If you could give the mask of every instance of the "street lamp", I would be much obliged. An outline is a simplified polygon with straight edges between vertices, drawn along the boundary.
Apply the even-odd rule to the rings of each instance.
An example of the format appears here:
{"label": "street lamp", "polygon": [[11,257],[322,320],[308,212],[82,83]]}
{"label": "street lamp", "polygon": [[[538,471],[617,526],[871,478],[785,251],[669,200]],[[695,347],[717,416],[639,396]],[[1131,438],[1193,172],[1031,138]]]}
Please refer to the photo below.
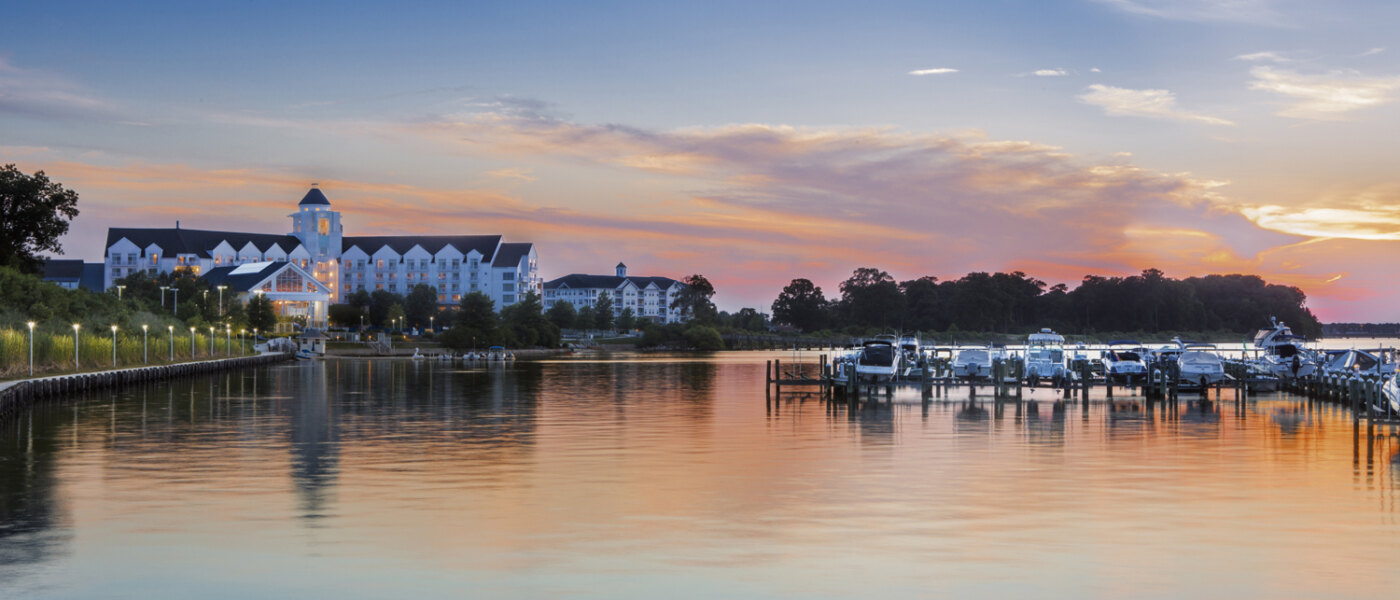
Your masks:
{"label": "street lamp", "polygon": [[219,292],[219,314],[222,315],[223,313],[222,297],[224,289],[228,287],[225,285],[218,285],[217,288]]}
{"label": "street lamp", "polygon": [[33,377],[33,357],[34,353],[33,349],[34,345],[33,341],[34,337],[34,330],[36,323],[30,320],[27,324],[29,332],[29,376]]}
{"label": "street lamp", "polygon": [[113,367],[115,368],[117,365],[117,341],[116,337],[118,326],[114,324],[111,325],[112,339],[112,351]]}
{"label": "street lamp", "polygon": [[214,354],[214,337],[215,327],[209,325],[209,341],[210,345],[209,356],[212,358]]}
{"label": "street lamp", "polygon": [[246,353],[244,341],[244,336],[247,329],[241,328],[240,331],[240,353],[241,355]]}
{"label": "street lamp", "polygon": [[226,324],[226,356],[231,355],[231,324]]}
{"label": "street lamp", "polygon": [[75,347],[75,370],[79,370],[79,332],[81,325],[75,322],[72,326],[74,331]]}
{"label": "street lamp", "polygon": [[174,338],[173,337],[173,325],[168,325],[168,329],[170,338],[169,351],[169,360],[173,362],[174,358],[173,351]]}
{"label": "street lamp", "polygon": [[195,356],[195,334],[196,328],[192,326],[189,329],[190,334],[191,360],[194,360]]}
{"label": "street lamp", "polygon": [[258,329],[254,327],[253,331],[254,343],[254,348],[256,352],[256,340],[258,336]]}
{"label": "street lamp", "polygon": [[160,286],[159,288],[161,291],[161,299],[162,307],[166,306],[165,305],[164,297],[166,291],[170,289],[170,286]]}
{"label": "street lamp", "polygon": [[116,285],[115,288],[117,289],[119,298],[119,302],[121,301],[122,297],[122,292],[126,286],[124,285]]}
{"label": "street lamp", "polygon": [[148,327],[147,323],[142,325],[143,333],[143,364],[149,364],[148,353]]}
{"label": "street lamp", "polygon": [[429,330],[431,330],[435,331],[433,325],[435,317],[434,316],[430,316],[430,325]]}

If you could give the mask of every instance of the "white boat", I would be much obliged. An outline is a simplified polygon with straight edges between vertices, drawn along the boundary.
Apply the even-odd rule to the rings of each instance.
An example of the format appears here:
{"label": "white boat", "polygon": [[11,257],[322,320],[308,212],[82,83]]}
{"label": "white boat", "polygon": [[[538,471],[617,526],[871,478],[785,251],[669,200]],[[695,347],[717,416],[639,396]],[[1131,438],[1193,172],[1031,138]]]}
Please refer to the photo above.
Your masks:
{"label": "white boat", "polygon": [[898,338],[898,345],[906,371],[909,369],[916,368],[922,361],[923,348],[921,344],[920,339],[917,335],[907,334]]}
{"label": "white boat", "polygon": [[893,381],[900,371],[902,355],[894,339],[886,336],[881,336],[874,339],[865,341],[855,358],[855,372],[859,381]]}
{"label": "white boat", "polygon": [[990,346],[988,347],[972,347],[960,349],[951,364],[952,373],[954,377],[969,379],[984,379],[992,377],[993,362],[998,358],[1005,359],[1005,353],[1003,349]]}
{"label": "white boat", "polygon": [[1143,358],[1144,350],[1139,342],[1123,340],[1107,342],[1108,349],[1103,352],[1100,360],[1106,378],[1111,381],[1116,379],[1128,383],[1146,378],[1147,368]]}
{"label": "white boat", "polygon": [[493,346],[488,349],[485,359],[489,361],[504,361],[511,360],[514,358],[513,354],[509,353],[502,346]]}
{"label": "white boat", "polygon": [[1285,380],[1311,376],[1317,371],[1317,365],[1311,354],[1302,344],[1304,338],[1296,335],[1283,323],[1271,317],[1271,328],[1259,330],[1253,340],[1254,346],[1263,352],[1259,360],[1275,376]]}
{"label": "white boat", "polygon": [[1329,353],[1321,368],[1324,372],[1335,374],[1389,375],[1396,372],[1396,363],[1385,363],[1376,355],[1364,350],[1349,349]]}
{"label": "white boat", "polygon": [[1392,375],[1382,387],[1382,408],[1388,407],[1391,415],[1400,415],[1400,375]]}
{"label": "white boat", "polygon": [[1199,387],[1203,388],[1223,382],[1226,376],[1223,362],[1219,355],[1212,351],[1213,346],[1202,344],[1186,346],[1177,358],[1179,378],[1183,387]]}
{"label": "white boat", "polygon": [[1033,379],[1046,378],[1060,378],[1066,373],[1064,343],[1064,338],[1049,328],[1043,328],[1038,332],[1029,335],[1026,343],[1025,354],[1026,365],[1025,370],[1027,378]]}

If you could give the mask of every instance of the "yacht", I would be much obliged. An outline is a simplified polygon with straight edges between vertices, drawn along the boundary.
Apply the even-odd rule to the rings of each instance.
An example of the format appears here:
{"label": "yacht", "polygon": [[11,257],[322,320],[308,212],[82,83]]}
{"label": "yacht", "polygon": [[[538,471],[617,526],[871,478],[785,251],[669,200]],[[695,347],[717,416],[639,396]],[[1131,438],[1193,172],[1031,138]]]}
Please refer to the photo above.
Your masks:
{"label": "yacht", "polygon": [[1027,340],[1025,351],[1026,369],[1026,376],[1031,379],[1048,378],[1060,378],[1066,373],[1065,363],[1064,338],[1049,328],[1043,328],[1039,332],[1030,334]]}
{"label": "yacht", "polygon": [[1254,346],[1263,352],[1259,360],[1274,375],[1284,380],[1312,376],[1317,370],[1317,365],[1311,354],[1301,345],[1305,338],[1295,335],[1284,323],[1270,317],[1271,328],[1258,330],[1253,340]]}
{"label": "yacht", "polygon": [[923,357],[924,349],[917,335],[909,334],[901,336],[898,340],[898,345],[903,365],[903,372],[907,375],[915,369],[919,369],[924,362]]}
{"label": "yacht", "polygon": [[1137,341],[1119,340],[1107,342],[1108,349],[1103,352],[1100,359],[1104,374],[1108,381],[1120,380],[1127,385],[1134,381],[1146,378],[1147,368],[1143,359],[1144,349]]}
{"label": "yacht", "polygon": [[1351,349],[1339,351],[1329,352],[1321,367],[1324,372],[1338,374],[1389,375],[1394,373],[1396,369],[1396,363],[1386,363],[1376,355],[1364,350]]}
{"label": "yacht", "polygon": [[900,371],[902,354],[893,336],[880,336],[864,342],[855,359],[855,370],[858,380],[867,381],[893,381]]}
{"label": "yacht", "polygon": [[1382,408],[1388,407],[1389,411],[1391,415],[1400,415],[1400,375],[1392,375],[1382,387]]}

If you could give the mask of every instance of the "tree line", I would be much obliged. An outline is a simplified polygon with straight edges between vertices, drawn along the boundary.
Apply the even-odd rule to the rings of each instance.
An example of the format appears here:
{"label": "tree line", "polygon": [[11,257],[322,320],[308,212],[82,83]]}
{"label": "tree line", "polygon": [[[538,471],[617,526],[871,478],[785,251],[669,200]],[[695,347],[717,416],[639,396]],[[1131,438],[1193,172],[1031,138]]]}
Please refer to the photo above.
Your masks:
{"label": "tree line", "polygon": [[1306,295],[1297,287],[1271,284],[1254,275],[1228,274],[1174,279],[1153,268],[1129,277],[1085,276],[1074,290],[1061,283],[1053,286],[1019,271],[991,273],[975,272],[951,281],[927,276],[900,282],[878,268],[862,267],[839,285],[839,297],[827,298],[822,289],[806,278],[793,279],[772,303],[773,321],[808,332],[828,329],[1024,333],[1048,326],[1062,333],[1087,335],[1102,332],[1170,333],[1180,331],[1249,333],[1268,325],[1271,316],[1288,323],[1300,336],[1316,337],[1322,333],[1322,326],[1306,305]]}

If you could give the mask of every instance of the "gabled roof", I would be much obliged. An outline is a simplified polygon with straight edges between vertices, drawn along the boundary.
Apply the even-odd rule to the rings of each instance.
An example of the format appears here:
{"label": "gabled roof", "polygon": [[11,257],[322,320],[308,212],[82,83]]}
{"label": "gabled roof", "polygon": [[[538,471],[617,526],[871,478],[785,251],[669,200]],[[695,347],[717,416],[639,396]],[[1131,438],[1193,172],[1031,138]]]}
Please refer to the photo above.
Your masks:
{"label": "gabled roof", "polygon": [[236,249],[240,249],[250,242],[256,247],[263,251],[278,243],[284,251],[289,252],[301,243],[299,239],[291,235],[264,234],[173,228],[109,228],[105,251],[124,237],[143,249],[153,244],[160,247],[165,255],[186,254],[194,254],[211,258],[211,251],[221,242],[226,241]]}
{"label": "gabled roof", "polygon": [[665,277],[642,277],[636,276],[620,277],[613,275],[570,274],[544,283],[543,289],[569,288],[574,289],[616,289],[622,287],[627,280],[639,288],[644,288],[653,283],[659,288],[664,290],[681,283],[673,279]]}
{"label": "gabled roof", "polygon": [[501,244],[500,249],[492,263],[493,267],[513,267],[518,266],[523,258],[527,256],[533,247],[532,243],[524,242],[526,243],[505,243]]}
{"label": "gabled roof", "polygon": [[43,280],[50,281],[79,282],[83,274],[84,264],[82,260],[74,259],[50,259],[43,264]]}
{"label": "gabled roof", "polygon": [[312,205],[322,205],[329,206],[330,202],[318,187],[312,187],[298,204],[299,206]]}
{"label": "gabled roof", "polygon": [[434,255],[450,244],[464,255],[474,250],[481,254],[485,262],[492,262],[501,239],[501,235],[470,235],[466,236],[358,236],[342,238],[342,252],[356,246],[371,256],[383,247],[387,246],[401,256],[405,254],[416,245]]}
{"label": "gabled roof", "polygon": [[210,270],[202,276],[211,286],[226,285],[235,292],[243,292],[250,291],[255,286],[274,274],[283,266],[296,267],[292,263],[284,262],[260,262],[240,265],[218,267]]}

